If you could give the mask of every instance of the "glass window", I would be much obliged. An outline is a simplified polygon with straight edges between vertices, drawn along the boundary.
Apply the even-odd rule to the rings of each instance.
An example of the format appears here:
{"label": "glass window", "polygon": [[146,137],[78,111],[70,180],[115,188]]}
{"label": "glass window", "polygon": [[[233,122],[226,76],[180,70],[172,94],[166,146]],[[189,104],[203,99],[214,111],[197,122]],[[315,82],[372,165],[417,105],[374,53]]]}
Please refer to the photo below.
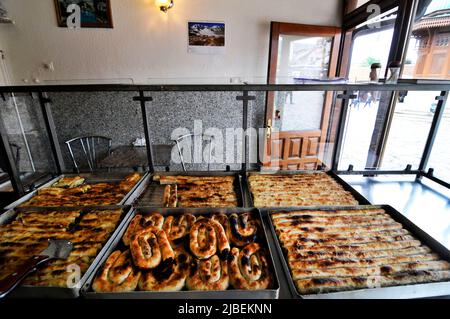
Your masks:
{"label": "glass window", "polygon": [[450,5],[450,1],[446,0],[433,0],[431,1],[420,1],[416,17],[416,21],[413,27],[406,58],[403,73],[403,78],[421,78],[450,79]]}
{"label": "glass window", "polygon": [[436,106],[435,97],[439,95],[439,92],[410,92],[402,98],[402,103],[397,102],[394,113],[385,149],[382,160],[381,168],[386,169],[401,169],[405,168],[407,164],[411,164],[414,169],[418,169],[422,156],[433,118]]}
{"label": "glass window", "polygon": [[448,147],[450,134],[450,107],[447,103],[438,131],[433,147],[427,168],[433,168],[435,176],[446,181],[450,181],[450,148]]}

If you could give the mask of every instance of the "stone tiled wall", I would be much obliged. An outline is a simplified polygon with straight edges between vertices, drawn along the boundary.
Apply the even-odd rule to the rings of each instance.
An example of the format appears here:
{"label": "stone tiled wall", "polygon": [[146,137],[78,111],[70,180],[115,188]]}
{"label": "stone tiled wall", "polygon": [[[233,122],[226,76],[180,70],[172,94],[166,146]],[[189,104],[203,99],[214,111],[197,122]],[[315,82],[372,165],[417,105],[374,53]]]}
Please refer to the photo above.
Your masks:
{"label": "stone tiled wall", "polygon": [[[69,93],[48,93],[52,101],[51,106],[59,140],[65,158],[67,169],[72,167],[64,141],[76,137],[86,135],[100,135],[112,138],[113,146],[130,145],[136,138],[144,136],[140,104],[131,99],[139,93],[135,92],[74,92]],[[193,132],[194,120],[202,120],[203,129],[214,127],[219,129],[225,134],[225,128],[242,128],[242,102],[236,100],[236,96],[242,94],[239,92],[146,92],[147,96],[153,96],[153,102],[149,102],[147,106],[151,144],[171,144],[171,134],[174,129],[182,127]],[[263,127],[265,100],[265,93],[257,91],[255,101],[250,101],[249,120],[249,126],[258,127]],[[190,170],[201,170],[206,169],[206,165],[191,164],[186,166]],[[212,165],[211,169],[224,169],[225,165]],[[180,165],[171,165],[172,170],[182,169]],[[240,164],[235,164],[230,167],[235,170],[240,168]]]}

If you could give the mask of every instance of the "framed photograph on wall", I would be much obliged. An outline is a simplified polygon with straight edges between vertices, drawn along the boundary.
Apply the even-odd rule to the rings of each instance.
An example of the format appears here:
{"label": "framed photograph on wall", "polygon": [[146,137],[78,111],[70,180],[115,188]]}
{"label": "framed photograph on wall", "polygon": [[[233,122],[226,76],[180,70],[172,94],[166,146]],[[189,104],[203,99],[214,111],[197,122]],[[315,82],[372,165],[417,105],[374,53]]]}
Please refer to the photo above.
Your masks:
{"label": "framed photograph on wall", "polygon": [[76,4],[80,7],[81,19],[81,28],[113,28],[113,25],[110,0],[54,0],[55,2],[56,11],[58,24],[59,27],[67,27],[67,18],[71,13],[67,13],[67,7],[72,4]]}
{"label": "framed photograph on wall", "polygon": [[188,22],[188,53],[205,54],[225,54],[225,22]]}

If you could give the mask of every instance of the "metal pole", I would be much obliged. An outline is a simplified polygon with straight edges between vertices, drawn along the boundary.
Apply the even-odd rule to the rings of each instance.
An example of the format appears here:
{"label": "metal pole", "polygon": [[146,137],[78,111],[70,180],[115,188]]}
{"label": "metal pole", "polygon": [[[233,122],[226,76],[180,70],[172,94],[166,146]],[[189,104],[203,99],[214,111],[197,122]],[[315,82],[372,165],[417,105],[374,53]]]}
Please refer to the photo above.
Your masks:
{"label": "metal pole", "polygon": [[65,165],[57,135],[56,130],[55,124],[53,118],[50,105],[51,101],[44,92],[39,92],[38,95],[42,113],[50,143],[51,148],[53,155],[57,174],[61,174],[65,169]]}
{"label": "metal pole", "polygon": [[153,101],[153,97],[145,97],[144,92],[145,91],[140,90],[139,92],[139,96],[137,97],[133,97],[134,102],[135,101],[139,101],[141,106],[141,110],[143,121],[145,140],[146,138],[146,145],[147,155],[149,170],[152,174],[154,171],[154,164],[152,152],[150,136],[149,131],[149,125],[147,113],[146,102],[150,102]]}
{"label": "metal pole", "polygon": [[[419,171],[425,171],[430,157],[431,153],[439,128],[444,112],[446,103],[448,98],[448,92],[442,91],[440,95],[435,98],[438,100],[437,106],[426,143],[424,150],[419,167]],[[422,176],[418,176],[419,179]]]}
{"label": "metal pole", "polygon": [[344,91],[343,94],[338,94],[336,98],[338,99],[342,99],[342,108],[340,112],[339,122],[337,132],[336,143],[333,154],[332,170],[337,172],[339,163],[339,158],[341,151],[342,147],[346,121],[348,111],[348,107],[350,99],[357,97],[351,93],[350,95],[348,91]]}
{"label": "metal pole", "polygon": [[242,96],[238,96],[235,98],[239,101],[242,101],[243,105],[243,127],[244,141],[243,145],[244,159],[244,163],[242,163],[242,170],[244,173],[248,171],[249,167],[249,154],[248,150],[249,142],[249,138],[247,134],[248,128],[248,113],[249,101],[254,100],[257,98],[254,96],[250,96],[248,92],[249,91],[243,91],[243,95]]}
{"label": "metal pole", "polygon": [[20,177],[20,173],[14,159],[11,148],[10,149],[9,141],[6,129],[2,120],[0,120],[0,155],[5,161],[6,169],[14,191],[19,197],[23,196],[25,193],[24,187],[21,181]]}

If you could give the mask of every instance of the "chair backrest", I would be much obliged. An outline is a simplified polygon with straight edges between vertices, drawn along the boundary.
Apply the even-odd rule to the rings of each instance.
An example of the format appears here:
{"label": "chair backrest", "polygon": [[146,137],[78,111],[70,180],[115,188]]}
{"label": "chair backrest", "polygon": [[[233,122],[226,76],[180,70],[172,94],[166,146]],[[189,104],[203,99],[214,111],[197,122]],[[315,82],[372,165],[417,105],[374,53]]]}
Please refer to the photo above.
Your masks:
{"label": "chair backrest", "polygon": [[[86,136],[82,137],[77,137],[72,139],[65,142],[68,148],[70,156],[74,166],[75,170],[79,173],[81,168],[83,164],[82,158],[91,172],[92,172],[98,168],[98,163],[106,156],[110,155],[112,146],[112,141],[110,138],[101,136]],[[75,149],[78,145],[79,149]]]}
{"label": "chair backrest", "polygon": [[[173,140],[176,144],[179,156],[180,156],[181,164],[184,172],[188,171],[186,169],[185,160],[183,156],[181,147],[183,142],[188,139],[192,141],[190,145],[194,145],[193,141],[192,140],[194,138],[201,138],[202,140],[202,157],[203,155],[203,142],[205,142],[209,144],[208,148],[209,152],[208,155],[207,170],[210,171],[210,166],[212,154],[212,142],[214,137],[210,135],[202,134],[188,134],[181,136],[178,138]],[[192,157],[192,152],[191,155]]]}

